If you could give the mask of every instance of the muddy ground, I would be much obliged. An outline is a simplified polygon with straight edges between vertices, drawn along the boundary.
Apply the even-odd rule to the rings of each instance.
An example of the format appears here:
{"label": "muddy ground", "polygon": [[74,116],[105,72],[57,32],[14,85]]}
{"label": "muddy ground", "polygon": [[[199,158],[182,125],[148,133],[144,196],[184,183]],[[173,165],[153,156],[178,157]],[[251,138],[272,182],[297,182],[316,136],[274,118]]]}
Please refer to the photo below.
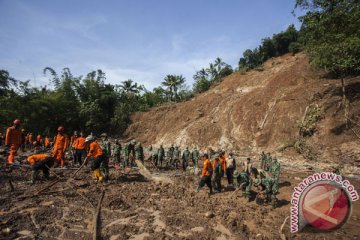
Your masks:
{"label": "muddy ground", "polygon": [[[149,181],[139,173],[138,169],[127,169],[118,171],[111,167],[111,180],[107,183],[96,183],[92,180],[90,170],[82,169],[69,186],[65,181],[75,170],[56,171],[57,177],[52,174],[53,179],[49,181],[41,179],[35,185],[31,185],[26,182],[30,179],[30,172],[25,170],[15,170],[11,173],[2,168],[0,182],[0,239],[92,239],[94,228],[93,224],[94,212],[102,191],[105,190],[100,216],[101,239],[258,239],[281,239],[279,230],[290,211],[290,199],[293,187],[297,185],[303,177],[313,172],[299,168],[284,168],[281,178],[279,200],[279,207],[274,210],[269,206],[258,206],[253,199],[250,203],[241,197],[241,192],[225,191],[209,196],[206,186],[198,193],[193,192],[200,178],[190,173],[184,174],[181,170],[167,171],[154,169],[149,161],[146,165],[152,173],[161,178],[170,178],[174,184],[157,181]],[[327,233],[316,233],[306,232],[291,234],[289,228],[289,222],[284,225],[283,232],[287,239],[360,239],[360,200],[353,204],[353,212],[351,218],[341,229]],[[41,194],[32,196],[37,191],[58,178],[63,178],[60,182]],[[358,191],[360,188],[360,182],[354,179],[350,179]],[[209,218],[204,216],[208,211],[212,211],[215,217]],[[14,186],[14,192],[10,189],[9,178]],[[222,179],[225,186],[226,179]]]}

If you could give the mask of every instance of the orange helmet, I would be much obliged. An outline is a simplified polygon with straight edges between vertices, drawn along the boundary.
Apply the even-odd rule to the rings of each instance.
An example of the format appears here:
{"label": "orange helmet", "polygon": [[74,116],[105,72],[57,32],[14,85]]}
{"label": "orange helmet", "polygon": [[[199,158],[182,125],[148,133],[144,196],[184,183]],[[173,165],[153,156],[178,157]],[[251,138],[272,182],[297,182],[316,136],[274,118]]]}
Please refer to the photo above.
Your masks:
{"label": "orange helmet", "polygon": [[64,131],[64,127],[63,126],[59,126],[57,130],[59,132],[63,132]]}
{"label": "orange helmet", "polygon": [[20,123],[21,123],[19,119],[15,119],[13,123],[15,125],[20,125]]}

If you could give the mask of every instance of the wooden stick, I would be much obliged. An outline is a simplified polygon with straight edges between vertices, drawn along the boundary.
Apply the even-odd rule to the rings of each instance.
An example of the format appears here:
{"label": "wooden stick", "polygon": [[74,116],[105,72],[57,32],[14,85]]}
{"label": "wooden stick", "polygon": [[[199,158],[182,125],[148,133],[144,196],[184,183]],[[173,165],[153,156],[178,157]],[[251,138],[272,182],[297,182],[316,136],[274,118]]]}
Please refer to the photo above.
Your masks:
{"label": "wooden stick", "polygon": [[286,237],[284,233],[283,234],[283,229],[286,223],[286,222],[289,218],[289,216],[287,216],[284,220],[284,221],[279,230],[280,237],[282,240],[286,240]]}
{"label": "wooden stick", "polygon": [[37,192],[32,196],[36,196],[43,192],[49,188],[53,186],[62,180],[60,179],[58,179],[54,181],[48,185]]}
{"label": "wooden stick", "polygon": [[78,172],[84,167],[87,162],[88,158],[86,157],[84,160],[83,164],[72,174],[70,178],[74,178],[75,176],[75,174],[76,176]]}
{"label": "wooden stick", "polygon": [[94,215],[93,226],[94,224],[93,240],[99,240],[101,239],[100,232],[101,234],[101,230],[99,233],[99,218],[100,212],[102,201],[104,197],[105,193],[105,189],[103,189],[102,193],[100,198],[95,212]]}

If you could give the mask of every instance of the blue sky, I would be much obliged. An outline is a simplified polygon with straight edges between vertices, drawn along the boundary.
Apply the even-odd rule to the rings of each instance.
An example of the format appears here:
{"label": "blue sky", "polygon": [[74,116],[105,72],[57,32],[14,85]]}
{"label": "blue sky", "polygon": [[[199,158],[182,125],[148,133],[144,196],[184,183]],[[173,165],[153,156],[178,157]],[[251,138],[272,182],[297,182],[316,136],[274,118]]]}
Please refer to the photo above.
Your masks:
{"label": "blue sky", "polygon": [[170,0],[55,0],[0,0],[0,68],[8,70],[13,77],[20,80],[30,80],[33,86],[47,85],[49,79],[42,74],[43,67],[50,66],[59,72],[65,67],[69,67],[75,76],[84,75],[93,70],[102,69],[107,75],[106,82],[117,84],[130,78],[150,89],[159,86],[166,74],[182,74],[186,78],[188,86],[193,84],[192,77],[197,70],[207,67],[217,56],[235,68],[244,50],[258,46],[262,38],[267,37],[286,29],[291,24],[300,25],[296,17],[291,14],[295,1],[289,0]]}

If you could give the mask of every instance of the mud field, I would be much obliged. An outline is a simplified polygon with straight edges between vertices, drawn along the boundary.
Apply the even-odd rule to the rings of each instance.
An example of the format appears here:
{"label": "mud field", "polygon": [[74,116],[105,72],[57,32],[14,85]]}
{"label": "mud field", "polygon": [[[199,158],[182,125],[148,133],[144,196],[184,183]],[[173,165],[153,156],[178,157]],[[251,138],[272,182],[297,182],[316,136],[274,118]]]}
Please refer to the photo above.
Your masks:
{"label": "mud field", "polygon": [[[92,180],[90,170],[86,168],[81,170],[74,180],[66,181],[75,170],[56,171],[56,176],[51,172],[52,178],[49,182],[41,179],[34,185],[26,183],[30,178],[30,171],[17,169],[10,173],[2,171],[0,186],[1,191],[0,202],[0,239],[92,239],[94,230],[94,216],[102,191],[106,191],[101,206],[99,227],[100,239],[258,239],[280,239],[284,236],[288,239],[359,239],[360,215],[360,201],[354,202],[352,215],[350,219],[341,229],[327,233],[318,233],[304,232],[292,235],[289,230],[289,221],[286,222],[280,235],[281,226],[290,211],[290,199],[293,187],[313,172],[299,170],[295,172],[291,169],[284,169],[280,181],[279,207],[274,210],[269,206],[258,206],[253,199],[249,204],[241,195],[241,191],[228,190],[209,196],[206,186],[198,193],[193,192],[198,182],[199,178],[193,174],[180,171],[164,171],[154,169],[149,162],[145,163],[155,177],[155,181],[150,181],[140,174],[137,168],[121,170],[110,169],[111,179],[108,183],[96,183]],[[37,195],[33,194],[58,179],[63,179],[47,190]],[[360,182],[351,178],[351,183],[360,190]],[[212,217],[205,216],[208,211],[213,213]],[[14,190],[12,191],[8,180],[11,180]],[[226,186],[226,181],[224,177],[222,186]]]}

